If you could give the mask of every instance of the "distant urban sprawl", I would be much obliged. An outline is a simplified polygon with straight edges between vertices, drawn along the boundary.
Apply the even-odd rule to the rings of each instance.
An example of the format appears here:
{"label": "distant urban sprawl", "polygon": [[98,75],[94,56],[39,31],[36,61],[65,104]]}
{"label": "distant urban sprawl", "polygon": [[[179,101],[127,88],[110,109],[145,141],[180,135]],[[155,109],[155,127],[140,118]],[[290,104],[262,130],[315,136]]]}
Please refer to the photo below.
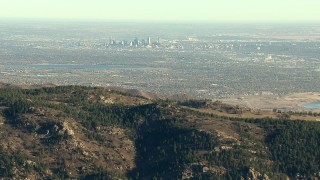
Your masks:
{"label": "distant urban sprawl", "polygon": [[198,27],[190,25],[159,25],[155,26],[146,24],[137,26],[122,24],[97,24],[72,24],[68,25],[58,24],[41,24],[37,23],[23,24],[12,24],[0,23],[0,65],[1,81],[18,84],[40,84],[51,83],[59,85],[119,86],[140,89],[165,94],[187,94],[194,97],[214,99],[233,96],[260,95],[266,94],[278,96],[294,92],[302,92],[319,91],[320,87],[320,26],[310,25],[304,29],[300,26],[267,26],[257,25],[250,27],[243,26],[239,27],[216,25],[202,25]]}

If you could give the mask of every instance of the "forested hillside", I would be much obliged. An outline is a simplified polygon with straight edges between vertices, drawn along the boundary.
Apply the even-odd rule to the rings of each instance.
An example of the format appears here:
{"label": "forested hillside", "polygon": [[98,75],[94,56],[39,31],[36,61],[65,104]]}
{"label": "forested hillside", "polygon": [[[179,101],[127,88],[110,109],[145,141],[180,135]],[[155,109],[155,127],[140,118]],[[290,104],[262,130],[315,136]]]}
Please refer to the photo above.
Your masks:
{"label": "forested hillside", "polygon": [[[0,89],[0,176],[9,179],[154,179],[284,179],[301,179],[320,178],[320,123],[313,121],[293,121],[283,117],[278,117],[283,119],[273,119],[269,118],[255,119],[236,117],[230,117],[196,111],[207,102],[203,101],[191,101],[179,102],[172,100],[149,99],[145,97],[109,89],[77,86],[64,86],[20,89],[7,86]],[[232,106],[217,103],[210,106],[219,105],[219,110],[229,112]]]}

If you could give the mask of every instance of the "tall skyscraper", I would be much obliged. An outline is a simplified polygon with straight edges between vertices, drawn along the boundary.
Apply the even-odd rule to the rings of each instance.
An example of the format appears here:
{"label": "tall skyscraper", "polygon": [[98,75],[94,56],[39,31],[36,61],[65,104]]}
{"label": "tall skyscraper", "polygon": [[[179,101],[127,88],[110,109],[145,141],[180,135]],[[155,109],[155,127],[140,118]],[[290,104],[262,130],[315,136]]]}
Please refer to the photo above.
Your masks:
{"label": "tall skyscraper", "polygon": [[149,46],[150,44],[151,46],[151,39],[149,35],[147,42]]}
{"label": "tall skyscraper", "polygon": [[139,44],[139,42],[138,38],[135,38],[133,42],[134,47],[135,46],[138,46]]}

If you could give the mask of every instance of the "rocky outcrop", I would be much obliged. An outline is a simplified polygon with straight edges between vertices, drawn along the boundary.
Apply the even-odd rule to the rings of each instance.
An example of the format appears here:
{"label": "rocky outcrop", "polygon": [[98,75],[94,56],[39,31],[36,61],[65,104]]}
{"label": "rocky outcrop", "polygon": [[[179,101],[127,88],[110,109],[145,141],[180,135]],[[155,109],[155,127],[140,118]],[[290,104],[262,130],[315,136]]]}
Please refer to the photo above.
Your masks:
{"label": "rocky outcrop", "polygon": [[250,167],[248,171],[247,178],[248,176],[248,180],[270,180],[269,178],[266,174],[262,174],[256,170],[252,167]]}
{"label": "rocky outcrop", "polygon": [[74,132],[72,128],[70,127],[69,123],[65,121],[66,122],[59,123],[53,126],[53,132],[60,136],[65,136],[70,137],[74,136]]}

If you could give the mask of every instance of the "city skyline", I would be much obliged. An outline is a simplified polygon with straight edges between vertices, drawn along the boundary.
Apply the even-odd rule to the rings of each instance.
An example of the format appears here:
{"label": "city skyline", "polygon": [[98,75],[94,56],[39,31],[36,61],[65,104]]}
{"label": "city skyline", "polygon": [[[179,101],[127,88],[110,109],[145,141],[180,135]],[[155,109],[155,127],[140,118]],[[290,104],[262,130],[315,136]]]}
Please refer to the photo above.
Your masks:
{"label": "city skyline", "polygon": [[240,1],[230,0],[222,2],[216,2],[207,0],[191,1],[184,1],[180,0],[172,1],[167,0],[157,1],[149,1],[145,0],[133,1],[125,0],[111,1],[95,0],[97,1],[82,0],[78,1],[72,0],[65,1],[61,0],[49,0],[45,1],[37,0],[31,0],[27,1],[19,0],[6,0],[2,5],[0,9],[0,19],[23,19],[58,20],[71,21],[75,20],[104,21],[166,21],[177,22],[181,21],[202,22],[293,22],[320,22],[320,11],[317,10],[320,5],[320,1],[315,0],[301,1],[291,1],[287,0],[279,1],[272,0],[268,1],[260,1],[248,0]]}

